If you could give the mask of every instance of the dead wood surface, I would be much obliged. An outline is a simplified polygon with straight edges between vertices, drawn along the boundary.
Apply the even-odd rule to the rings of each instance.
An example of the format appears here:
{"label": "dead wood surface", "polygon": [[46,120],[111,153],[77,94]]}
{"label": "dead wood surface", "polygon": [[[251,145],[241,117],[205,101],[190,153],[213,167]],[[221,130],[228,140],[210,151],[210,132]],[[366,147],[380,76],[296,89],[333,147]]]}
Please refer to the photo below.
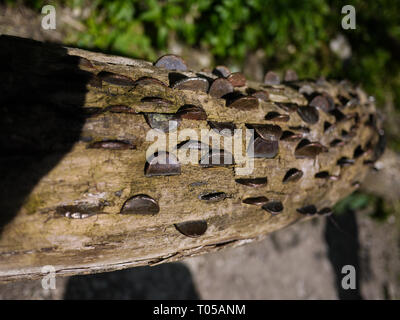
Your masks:
{"label": "dead wood surface", "polygon": [[[2,175],[0,254],[0,281],[38,278],[42,276],[41,268],[46,265],[55,266],[58,275],[70,275],[109,271],[137,266],[154,265],[250,242],[307,217],[298,210],[312,205],[322,213],[356,189],[369,171],[379,147],[374,104],[363,91],[345,82],[301,81],[272,85],[247,81],[244,86],[235,87],[235,91],[249,97],[255,92],[266,92],[267,100],[257,99],[256,106],[230,107],[227,99],[215,98],[206,92],[173,88],[177,76],[199,77],[211,83],[218,77],[208,71],[173,71],[156,67],[153,63],[70,48],[65,48],[14,37],[0,36],[1,85],[0,98],[4,116],[1,121]],[[210,129],[210,121],[234,124],[239,129],[252,125],[277,125],[283,132],[295,134],[296,139],[279,139],[279,152],[272,158],[255,158],[255,170],[246,176],[238,175],[239,164],[207,168],[197,164],[180,164],[180,174],[167,176],[145,176],[146,151],[153,142],[146,140],[146,134],[151,129],[146,118],[149,114],[175,115],[179,123],[179,130],[190,128],[199,133],[201,129]],[[318,110],[318,121],[308,124],[297,110],[308,105],[312,97],[321,94],[329,95],[335,105],[335,111]],[[120,214],[127,199],[142,194],[152,197],[159,207],[157,214]],[[179,231],[174,225],[189,221],[201,221],[207,223],[207,230],[199,237],[189,237]],[[273,215],[259,205],[243,203],[246,198],[261,197],[283,204],[283,211]],[[178,111],[186,104],[204,109],[207,118],[189,119]],[[305,139],[314,144],[319,151],[300,158],[295,156],[296,147]],[[237,183],[237,179],[267,177],[268,183],[257,188]],[[289,116],[286,121],[266,120],[266,115],[273,112]],[[291,168],[303,172],[299,179],[283,181]],[[214,201],[204,200],[201,195],[224,193],[224,197]],[[88,218],[72,219],[67,213],[74,212]],[[316,179],[315,174],[327,171],[329,176]],[[358,146],[363,150],[361,154],[354,153]],[[138,81],[144,77],[154,78],[149,81]]]}

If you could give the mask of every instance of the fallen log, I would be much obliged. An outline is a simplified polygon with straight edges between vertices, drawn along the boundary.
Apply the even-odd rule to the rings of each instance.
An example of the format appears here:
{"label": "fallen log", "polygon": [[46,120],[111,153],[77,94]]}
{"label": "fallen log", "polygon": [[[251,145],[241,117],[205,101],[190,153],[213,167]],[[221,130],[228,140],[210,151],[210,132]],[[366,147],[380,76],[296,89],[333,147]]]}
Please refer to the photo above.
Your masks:
{"label": "fallen log", "polygon": [[[345,81],[299,80],[292,71],[283,82],[273,73],[267,73],[264,83],[250,82],[240,73],[231,73],[225,66],[198,72],[188,70],[182,58],[171,55],[164,56],[154,63],[49,44],[4,35],[0,37],[1,84],[0,99],[3,116],[0,123],[1,136],[0,257],[0,282],[43,277],[42,266],[52,265],[60,276],[109,271],[137,266],[154,265],[242,244],[263,238],[269,233],[311,216],[330,214],[336,201],[357,189],[384,150],[384,137],[373,101],[360,89]],[[250,132],[250,141],[244,133],[238,150],[228,152],[235,128],[238,132]],[[169,143],[149,153],[155,142],[149,132]],[[193,151],[193,158],[185,163],[184,156]]]}

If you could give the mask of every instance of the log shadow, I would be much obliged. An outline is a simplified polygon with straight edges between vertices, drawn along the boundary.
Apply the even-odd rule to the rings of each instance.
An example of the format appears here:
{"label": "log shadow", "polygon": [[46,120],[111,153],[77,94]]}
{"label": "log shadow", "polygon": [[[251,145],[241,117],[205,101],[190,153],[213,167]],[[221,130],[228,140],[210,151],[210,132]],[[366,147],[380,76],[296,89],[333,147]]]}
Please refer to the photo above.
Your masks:
{"label": "log shadow", "polygon": [[64,299],[69,300],[74,299],[129,299],[152,300],[173,300],[200,299],[194,285],[190,271],[184,264],[178,263],[168,263],[152,267],[139,267],[118,271],[98,274],[79,276],[74,276],[69,279],[64,295]]}
{"label": "log shadow", "polygon": [[78,66],[82,62],[80,58],[75,56],[68,56],[66,49],[58,45],[39,42],[29,39],[0,35],[0,106],[1,110],[0,123],[0,237],[4,228],[15,216],[23,204],[27,203],[27,214],[34,213],[41,199],[28,199],[33,188],[63,157],[79,139],[81,130],[85,120],[85,115],[82,107],[85,101],[86,85],[93,76],[90,72],[81,70]]}
{"label": "log shadow", "polygon": [[[360,278],[361,272],[359,251],[360,253],[360,246],[358,238],[358,229],[355,211],[349,211],[339,215],[330,216],[326,221],[325,232],[325,238],[328,250],[328,257],[329,259],[335,274],[335,281],[338,298],[341,300],[361,300]],[[342,273],[342,268],[346,265],[350,265],[354,266],[356,273],[356,289],[347,289],[347,290],[342,287],[342,280],[349,272]]]}

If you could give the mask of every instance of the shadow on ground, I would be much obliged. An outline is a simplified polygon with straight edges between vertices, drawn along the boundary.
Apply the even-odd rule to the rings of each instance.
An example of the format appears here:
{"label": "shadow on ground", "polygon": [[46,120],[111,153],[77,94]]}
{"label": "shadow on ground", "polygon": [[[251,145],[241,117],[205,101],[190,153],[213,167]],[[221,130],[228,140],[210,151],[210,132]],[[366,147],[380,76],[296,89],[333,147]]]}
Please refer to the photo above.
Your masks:
{"label": "shadow on ground", "polygon": [[[360,284],[360,276],[361,272],[359,255],[360,247],[358,236],[358,227],[355,212],[350,211],[343,214],[331,216],[327,219],[325,230],[325,238],[328,251],[328,257],[335,273],[336,287],[338,298],[342,300],[353,300],[362,299]],[[342,274],[342,268],[346,265],[353,265],[356,271],[356,289],[343,289],[341,282],[343,278],[347,273]]]}
{"label": "shadow on ground", "polygon": [[191,273],[187,267],[180,263],[170,263],[152,267],[140,267],[119,271],[92,275],[78,276],[71,277],[68,282],[64,295],[64,299],[166,299],[199,299],[196,289],[193,282]]}

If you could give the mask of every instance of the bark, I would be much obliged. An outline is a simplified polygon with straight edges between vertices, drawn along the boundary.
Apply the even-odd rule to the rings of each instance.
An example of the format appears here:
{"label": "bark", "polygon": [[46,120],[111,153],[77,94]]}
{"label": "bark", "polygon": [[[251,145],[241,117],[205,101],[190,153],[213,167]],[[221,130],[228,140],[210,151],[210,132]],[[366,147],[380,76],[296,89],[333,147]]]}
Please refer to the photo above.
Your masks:
{"label": "bark", "polygon": [[[335,203],[358,187],[382,149],[374,106],[363,91],[345,82],[309,81],[294,81],[273,85],[246,81],[245,85],[235,87],[235,91],[247,97],[264,95],[268,98],[238,100],[237,93],[224,98],[215,98],[200,88],[213,82],[218,77],[210,72],[174,71],[156,67],[153,63],[42,43],[1,35],[1,104],[4,115],[1,120],[2,177],[0,255],[0,281],[40,278],[45,264],[54,266],[58,275],[72,275],[115,270],[129,267],[158,264],[246,243],[263,238],[269,233],[287,226],[309,216],[327,213]],[[189,127],[199,134],[201,129],[210,129],[214,122],[225,122],[241,130],[252,125],[276,125],[280,131],[278,138],[272,131],[255,130],[269,153],[279,144],[279,153],[254,159],[244,155],[245,160],[254,162],[254,172],[240,176],[240,163],[213,167],[178,163],[167,168],[172,175],[146,175],[146,152],[154,141],[146,141],[151,115],[165,120],[169,115],[179,123],[178,131]],[[315,109],[318,117],[316,122],[307,106],[314,97],[322,94],[330,99],[332,110]],[[176,87],[177,80],[184,76],[202,78],[188,88]],[[254,188],[239,179],[267,178],[267,183]],[[128,200],[139,195],[147,207],[138,213],[137,203]],[[240,77],[230,81],[239,86]],[[184,226],[178,224],[193,221],[197,223]],[[178,136],[178,143],[189,138]],[[275,112],[284,117],[273,118]],[[356,152],[358,146],[362,149],[361,155]],[[283,206],[282,210],[276,208],[277,203]],[[308,148],[298,151],[309,142]]]}

